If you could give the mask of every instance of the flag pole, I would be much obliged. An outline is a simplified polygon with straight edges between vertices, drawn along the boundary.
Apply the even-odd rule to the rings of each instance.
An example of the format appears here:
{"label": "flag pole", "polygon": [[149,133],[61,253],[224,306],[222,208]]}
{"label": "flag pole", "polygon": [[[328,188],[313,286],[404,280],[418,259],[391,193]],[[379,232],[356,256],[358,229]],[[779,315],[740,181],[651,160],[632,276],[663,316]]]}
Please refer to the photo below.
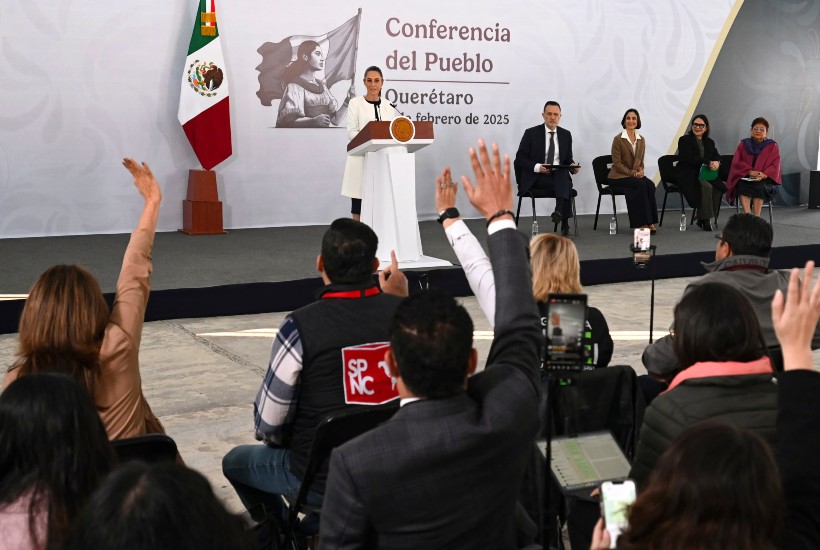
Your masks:
{"label": "flag pole", "polygon": [[362,8],[359,7],[357,17],[358,17],[357,22],[356,38],[355,45],[353,61],[354,69],[354,75],[351,82],[355,85],[355,79],[357,66],[358,46],[359,41],[361,20]]}

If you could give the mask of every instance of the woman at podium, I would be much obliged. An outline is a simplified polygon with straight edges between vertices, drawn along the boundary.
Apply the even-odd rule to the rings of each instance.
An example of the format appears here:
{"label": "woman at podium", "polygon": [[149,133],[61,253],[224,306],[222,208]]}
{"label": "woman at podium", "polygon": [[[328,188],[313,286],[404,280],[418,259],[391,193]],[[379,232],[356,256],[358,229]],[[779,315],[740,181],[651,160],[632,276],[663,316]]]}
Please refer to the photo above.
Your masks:
{"label": "woman at podium", "polygon": [[282,80],[284,87],[283,97],[279,105],[276,127],[302,128],[307,127],[326,127],[339,124],[347,111],[348,104],[355,94],[355,86],[351,86],[347,97],[340,108],[336,99],[329,90],[324,80],[316,75],[324,69],[325,55],[318,42],[308,40],[301,43],[297,50],[297,58],[282,71]]}
{"label": "woman at podium", "polygon": [[[348,140],[353,139],[369,122],[379,120],[391,120],[395,117],[396,111],[389,103],[381,100],[381,92],[384,81],[380,68],[376,66],[371,66],[366,69],[363,81],[367,91],[364,96],[354,98],[350,100],[347,120]],[[361,202],[364,179],[364,157],[358,156],[347,156],[341,195],[351,198],[351,212],[353,219],[360,220]]]}

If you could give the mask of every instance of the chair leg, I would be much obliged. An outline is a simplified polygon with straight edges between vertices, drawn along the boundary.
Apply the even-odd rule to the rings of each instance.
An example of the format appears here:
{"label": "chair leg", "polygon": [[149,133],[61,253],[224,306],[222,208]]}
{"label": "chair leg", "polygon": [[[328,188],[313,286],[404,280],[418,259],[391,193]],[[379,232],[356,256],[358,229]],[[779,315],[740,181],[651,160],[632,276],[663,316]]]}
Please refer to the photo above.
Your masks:
{"label": "chair leg", "polygon": [[599,192],[598,200],[597,204],[593,230],[597,230],[598,219],[600,207],[601,200],[602,196]]}
{"label": "chair leg", "polygon": [[615,194],[612,194],[611,197],[612,198],[613,216],[615,219],[616,225],[615,230],[616,228],[616,235],[618,232],[618,221],[616,207]]}
{"label": "chair leg", "polygon": [[524,197],[520,196],[519,197],[518,205],[515,217],[515,223],[518,227],[518,223],[520,214],[521,205],[523,198]]}
{"label": "chair leg", "polygon": [[773,223],[772,206],[772,200],[770,199],[768,204],[769,210],[770,225],[774,224]]}
{"label": "chair leg", "polygon": [[574,234],[577,238],[578,235],[578,231],[577,214],[576,208],[575,197],[571,197],[573,214],[574,230]]}
{"label": "chair leg", "polygon": [[697,214],[697,208],[693,208],[689,224],[690,226],[693,225]]}
{"label": "chair leg", "polygon": [[667,203],[668,194],[668,190],[665,189],[665,193],[663,202],[662,206],[662,210],[659,223],[659,226],[662,226],[665,212],[665,208]]}

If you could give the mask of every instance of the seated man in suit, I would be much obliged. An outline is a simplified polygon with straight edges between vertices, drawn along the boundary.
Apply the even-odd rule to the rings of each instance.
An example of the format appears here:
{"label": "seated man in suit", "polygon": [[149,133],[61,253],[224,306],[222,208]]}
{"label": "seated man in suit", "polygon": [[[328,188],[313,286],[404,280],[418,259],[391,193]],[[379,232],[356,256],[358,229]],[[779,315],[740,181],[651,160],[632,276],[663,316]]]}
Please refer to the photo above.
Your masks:
{"label": "seated man in suit", "polygon": [[[401,298],[407,295],[407,281],[395,262],[379,274],[379,287],[371,277],[380,264],[376,256],[378,240],[372,229],[363,223],[342,217],[334,221],[324,235],[317,267],[326,285],[318,292],[318,300],[289,314],[281,326],[273,344],[269,366],[254,403],[255,436],[265,444],[243,445],[233,448],[222,460],[223,473],[233,486],[245,507],[256,514],[261,503],[279,519],[284,519],[284,509],[280,494],[295,498],[305,471],[317,424],[331,412],[347,407],[343,385],[343,348],[388,340],[387,326]],[[307,498],[309,503],[319,504],[324,490],[327,468],[317,474]]]}
{"label": "seated man in suit", "polygon": [[561,115],[560,105],[555,101],[547,101],[542,114],[544,124],[527,129],[522,137],[515,159],[515,169],[520,196],[532,189],[540,189],[554,192],[556,197],[556,207],[551,216],[554,223],[561,222],[563,236],[569,235],[568,219],[572,217],[571,197],[572,187],[571,174],[576,174],[580,168],[551,168],[552,165],[574,165],[572,149],[572,136],[570,132],[558,126]]}
{"label": "seated man in suit", "polygon": [[473,325],[468,313],[451,297],[436,291],[422,292],[402,301],[391,323],[391,348],[385,358],[396,379],[402,406],[388,422],[334,450],[321,519],[321,541],[323,548],[351,548],[374,547],[397,549],[438,548],[459,549],[516,547],[515,523],[517,498],[539,424],[539,350],[541,343],[537,308],[533,299],[526,238],[516,230],[510,210],[512,203],[508,156],[502,173],[499,151],[494,145],[492,166],[485,145],[481,142],[481,163],[471,148],[471,157],[477,183],[475,189],[465,177],[464,186],[472,204],[488,219],[488,241],[496,288],[495,339],[484,371],[472,377],[478,358],[472,346]]}

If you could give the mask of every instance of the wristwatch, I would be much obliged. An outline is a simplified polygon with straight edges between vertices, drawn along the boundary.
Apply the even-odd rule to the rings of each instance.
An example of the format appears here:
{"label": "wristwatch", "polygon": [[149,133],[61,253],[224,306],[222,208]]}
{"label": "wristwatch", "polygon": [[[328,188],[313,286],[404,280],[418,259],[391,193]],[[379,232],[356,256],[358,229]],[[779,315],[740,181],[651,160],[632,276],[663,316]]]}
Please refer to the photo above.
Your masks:
{"label": "wristwatch", "polygon": [[439,216],[437,220],[441,225],[447,219],[457,218],[461,216],[457,208],[453,207],[450,207],[439,213]]}

